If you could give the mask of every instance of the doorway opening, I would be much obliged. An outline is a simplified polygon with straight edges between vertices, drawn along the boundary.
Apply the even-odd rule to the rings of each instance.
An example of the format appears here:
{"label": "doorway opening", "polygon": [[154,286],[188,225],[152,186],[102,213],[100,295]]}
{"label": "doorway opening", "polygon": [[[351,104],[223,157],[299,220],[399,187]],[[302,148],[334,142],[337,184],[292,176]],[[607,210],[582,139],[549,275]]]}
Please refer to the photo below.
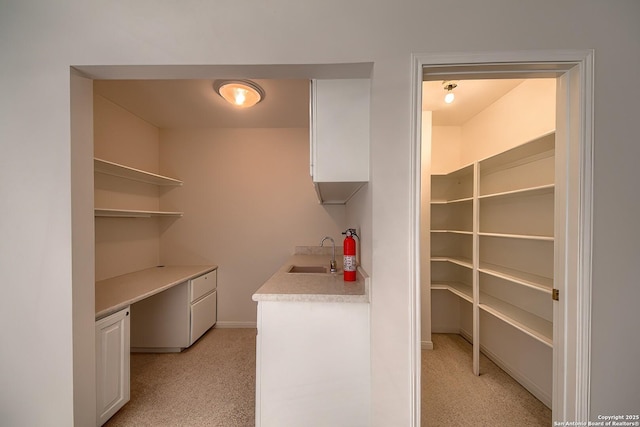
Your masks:
{"label": "doorway opening", "polygon": [[[422,136],[425,158],[429,157],[431,174],[422,176],[423,191],[431,189],[431,197],[422,199],[423,236],[421,261],[432,274],[423,280],[424,300],[431,299],[421,310],[424,327],[422,347],[434,350],[423,352],[422,368],[430,381],[422,384],[422,421],[428,425],[445,424],[452,418],[483,424],[504,420],[505,424],[517,420],[529,425],[550,425],[551,419],[553,340],[554,188],[556,79],[462,79],[454,81],[424,80]],[[473,397],[456,393],[461,388],[474,390]],[[455,100],[448,104],[444,98],[447,93],[455,94]],[[473,375],[483,375],[480,382]],[[454,91],[446,88],[455,84]]]}
{"label": "doorway opening", "polygon": [[[87,420],[88,424],[95,417],[96,407],[95,344],[95,305],[96,297],[94,287],[85,284],[95,282],[96,277],[115,275],[110,266],[100,265],[96,268],[95,259],[96,249],[94,210],[94,119],[94,81],[175,81],[180,80],[195,81],[204,79],[213,80],[230,76],[243,79],[286,80],[300,80],[342,78],[362,78],[370,76],[372,63],[346,63],[322,65],[212,65],[102,66],[77,66],[71,68],[71,133],[74,212],[73,235],[74,260],[82,260],[74,263],[73,286],[74,389],[74,404],[76,420]],[[158,227],[150,223],[132,227],[138,233],[135,237],[156,236]],[[133,208],[164,214],[173,208],[159,209],[155,207],[157,197],[150,197],[155,206]],[[307,178],[307,156],[302,156],[302,175]],[[247,326],[244,321],[229,321],[226,326],[231,327]],[[112,236],[104,232],[99,236],[103,243]],[[114,114],[127,113],[124,108],[113,108]],[[279,143],[287,143],[281,138],[272,138]],[[308,132],[299,131],[304,138],[308,138]],[[144,119],[136,122],[144,128]],[[116,133],[120,130],[116,127],[108,130]],[[141,153],[141,161],[149,160]],[[102,149],[113,149],[105,144]],[[152,239],[141,239],[145,244]],[[102,245],[105,250],[111,249],[106,245]],[[144,233],[138,231],[145,226]],[[157,249],[152,251],[156,257]],[[315,206],[315,194],[313,200]]]}
{"label": "doorway opening", "polygon": [[[548,183],[529,187],[546,187],[547,195],[542,197],[560,207],[551,214],[551,237],[537,231],[516,232],[492,229],[504,219],[479,218],[479,210],[501,216],[491,200],[482,198],[512,191],[508,189],[485,190],[483,186],[492,181],[486,173],[482,184],[481,166],[488,172],[494,167],[512,169],[515,155],[512,146],[503,151],[511,154],[498,155],[498,159],[478,161],[487,156],[478,155],[470,168],[460,168],[456,182],[468,181],[465,185],[472,193],[451,198],[463,207],[449,217],[469,216],[470,223],[465,220],[452,227],[454,233],[442,233],[447,227],[437,230],[437,239],[447,234],[464,247],[470,257],[467,267],[468,288],[453,289],[470,303],[471,336],[478,342],[480,336],[479,321],[481,308],[493,318],[514,319],[496,308],[489,289],[496,293],[514,281],[513,277],[486,268],[494,253],[510,254],[524,239],[523,235],[541,234],[534,246],[546,247],[548,265],[548,247],[551,246],[551,280],[544,280],[543,292],[555,296],[555,288],[561,297],[544,308],[545,316],[554,320],[542,328],[547,330],[536,340],[551,347],[551,404],[554,420],[588,420],[588,375],[589,361],[591,214],[592,77],[593,73],[592,51],[571,52],[531,52],[485,55],[428,55],[414,57],[414,82],[415,103],[413,161],[414,206],[413,261],[415,274],[414,289],[414,379],[413,383],[414,425],[420,425],[421,347],[431,347],[431,313],[432,243],[442,250],[442,242],[433,241],[430,212],[421,202],[432,199],[431,177],[432,173],[431,140],[422,137],[431,120],[422,121],[422,81],[460,81],[490,79],[530,79],[551,78],[556,80],[554,144],[555,181],[550,197]],[[528,148],[517,151],[544,159],[549,148],[544,133],[537,138],[529,139]],[[478,375],[480,344],[474,346],[473,372]],[[519,197],[520,211],[527,211],[525,198]],[[535,338],[536,328],[530,328],[528,335]],[[450,258],[444,262],[460,266]],[[526,323],[518,332],[526,331]],[[505,246],[504,241],[514,240]]]}

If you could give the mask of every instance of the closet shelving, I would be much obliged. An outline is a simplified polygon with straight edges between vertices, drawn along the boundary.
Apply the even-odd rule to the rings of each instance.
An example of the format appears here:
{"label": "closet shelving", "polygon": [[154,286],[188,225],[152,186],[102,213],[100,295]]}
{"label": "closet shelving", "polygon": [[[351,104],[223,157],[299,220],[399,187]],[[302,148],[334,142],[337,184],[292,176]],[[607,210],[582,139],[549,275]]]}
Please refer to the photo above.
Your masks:
{"label": "closet shelving", "polygon": [[138,169],[101,159],[97,158],[94,158],[94,172],[123,178],[136,181],[162,186],[182,186],[183,182],[179,180]]}
{"label": "closet shelving", "polygon": [[[182,186],[183,182],[174,178],[168,177],[98,158],[94,158],[94,173],[118,177],[131,181],[154,185],[160,187],[173,187]],[[125,209],[105,208],[95,208],[95,217],[131,218],[170,217],[176,218],[184,216],[182,212],[163,211],[153,210]]]}
{"label": "closet shelving", "polygon": [[184,213],[180,212],[157,211],[135,210],[111,209],[95,208],[95,217],[102,217],[125,218],[139,218],[162,217],[182,217]]}
{"label": "closet shelving", "polygon": [[431,287],[432,290],[447,290],[469,302],[473,303],[472,287],[463,283],[453,282],[432,282]]}
{"label": "closet shelving", "polygon": [[474,192],[474,165],[469,165],[451,173],[432,176],[431,227],[431,237],[432,289],[448,290],[458,296],[470,302],[473,302],[473,295],[471,275],[473,267],[473,214]]}
{"label": "closet shelving", "polygon": [[[550,133],[498,154],[476,162],[447,174],[432,175],[431,242],[432,289],[447,290],[471,303],[474,308],[473,320],[476,325],[480,322],[479,310],[491,315],[549,347],[553,347],[553,306],[552,302],[554,249],[554,211],[555,135]],[[479,352],[474,351],[474,367],[478,365]],[[480,346],[479,335],[475,335],[473,344]],[[455,267],[443,265],[453,263]]]}
{"label": "closet shelving", "polygon": [[479,308],[507,323],[550,347],[553,347],[553,323],[527,311],[506,302],[500,299],[481,292],[480,297],[481,302]]}

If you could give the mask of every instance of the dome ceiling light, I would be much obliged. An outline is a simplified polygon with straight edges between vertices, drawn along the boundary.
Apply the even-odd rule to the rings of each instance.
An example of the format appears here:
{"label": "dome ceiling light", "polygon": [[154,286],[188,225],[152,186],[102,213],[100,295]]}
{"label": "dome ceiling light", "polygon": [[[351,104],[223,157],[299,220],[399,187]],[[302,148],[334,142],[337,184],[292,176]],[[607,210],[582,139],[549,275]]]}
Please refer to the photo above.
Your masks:
{"label": "dome ceiling light", "polygon": [[443,81],[443,87],[446,92],[447,92],[444,98],[445,103],[449,104],[453,102],[455,98],[453,91],[457,86],[457,83],[453,81]]}
{"label": "dome ceiling light", "polygon": [[265,92],[260,86],[253,82],[248,80],[216,80],[213,85],[214,89],[220,96],[233,105],[238,108],[249,108],[260,102],[265,96]]}

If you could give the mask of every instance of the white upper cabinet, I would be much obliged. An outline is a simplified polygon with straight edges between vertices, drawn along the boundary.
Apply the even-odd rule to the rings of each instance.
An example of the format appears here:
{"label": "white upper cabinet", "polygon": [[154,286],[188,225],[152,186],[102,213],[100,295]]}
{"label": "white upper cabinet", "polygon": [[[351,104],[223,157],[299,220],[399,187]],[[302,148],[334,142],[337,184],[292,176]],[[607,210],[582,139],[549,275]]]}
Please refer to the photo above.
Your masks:
{"label": "white upper cabinet", "polygon": [[369,181],[369,151],[370,79],[336,79],[332,80],[311,80],[311,118],[310,153],[311,175],[321,202],[327,204],[344,204],[365,183]]}

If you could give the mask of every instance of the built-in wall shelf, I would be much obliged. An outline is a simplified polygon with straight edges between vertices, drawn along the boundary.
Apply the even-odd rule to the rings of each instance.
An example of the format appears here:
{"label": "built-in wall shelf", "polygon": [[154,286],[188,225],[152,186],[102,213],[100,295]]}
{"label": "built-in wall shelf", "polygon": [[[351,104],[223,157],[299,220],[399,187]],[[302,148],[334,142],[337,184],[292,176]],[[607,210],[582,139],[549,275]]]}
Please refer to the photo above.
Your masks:
{"label": "built-in wall shelf", "polygon": [[432,228],[431,233],[448,233],[455,234],[472,235],[473,233],[472,231],[456,230],[448,230],[450,229],[442,230],[436,230],[433,229]]}
{"label": "built-in wall shelf", "polygon": [[164,176],[138,169],[105,160],[94,158],[94,172],[109,175],[160,186],[179,186],[184,185],[182,181],[169,177]]}
{"label": "built-in wall shelf", "polygon": [[466,197],[464,198],[448,200],[433,200],[432,199],[431,204],[452,204],[468,202],[472,202],[474,198],[470,197]]}
{"label": "built-in wall shelf", "polygon": [[[138,194],[128,188],[135,186],[130,182],[123,185],[119,185],[115,191],[111,188],[105,191],[100,185],[104,185],[102,180],[95,180],[96,202],[102,206],[109,205],[115,206],[111,208],[105,207],[95,208],[94,217],[125,218],[146,218],[159,217],[178,218],[183,216],[183,212],[157,210],[135,209],[126,209],[114,208],[122,206],[134,208],[143,207],[133,198],[139,198]],[[158,187],[175,187],[183,185],[182,181],[172,178],[145,171],[102,159],[94,158],[94,173],[118,177],[130,181],[146,183]],[[113,201],[121,194],[126,194],[126,203]],[[145,199],[144,204],[149,204]],[[154,198],[159,197],[155,194]],[[135,203],[131,203],[132,199]]]}
{"label": "built-in wall shelf", "polygon": [[479,308],[491,314],[530,336],[550,347],[553,347],[553,323],[548,321],[508,303],[481,292]]}
{"label": "built-in wall shelf", "polygon": [[469,302],[473,303],[472,287],[466,284],[457,282],[433,282],[431,285],[431,289],[442,290],[447,290]]}
{"label": "built-in wall shelf", "polygon": [[495,193],[482,195],[477,196],[479,199],[502,198],[518,197],[539,195],[553,193],[555,189],[555,184],[547,184],[545,185],[530,187],[522,188],[514,190]]}
{"label": "built-in wall shelf", "polygon": [[471,164],[446,174],[436,174],[432,175],[432,187],[431,204],[454,204],[468,202],[472,202],[474,195],[474,165]]}
{"label": "built-in wall shelf", "polygon": [[95,217],[106,217],[129,218],[140,218],[163,217],[173,217],[175,218],[184,216],[182,212],[153,211],[139,210],[110,209],[109,209],[95,208]]}
{"label": "built-in wall shelf", "polygon": [[553,279],[517,270],[494,264],[480,262],[478,270],[479,272],[503,279],[515,283],[532,288],[551,295],[553,286]]}
{"label": "built-in wall shelf", "polygon": [[479,236],[492,237],[502,238],[517,239],[532,240],[547,241],[554,242],[554,236],[544,236],[521,234],[498,233],[480,232],[478,234]]}
{"label": "built-in wall shelf", "polygon": [[504,350],[510,346],[501,338],[505,331],[518,335],[525,347],[540,348],[539,344],[553,348],[553,301],[551,297],[554,287],[555,173],[555,137],[552,133],[460,168],[448,174],[439,174],[431,176],[430,233],[431,290],[445,290],[468,302],[461,310],[471,310],[460,314],[460,329],[469,328],[473,329],[473,373],[480,374],[480,347],[491,345],[512,360],[519,360],[518,349]]}
{"label": "built-in wall shelf", "polygon": [[436,262],[448,262],[465,267],[470,269],[473,268],[473,263],[471,259],[462,257],[446,256],[448,257],[433,257],[432,256],[431,261]]}

